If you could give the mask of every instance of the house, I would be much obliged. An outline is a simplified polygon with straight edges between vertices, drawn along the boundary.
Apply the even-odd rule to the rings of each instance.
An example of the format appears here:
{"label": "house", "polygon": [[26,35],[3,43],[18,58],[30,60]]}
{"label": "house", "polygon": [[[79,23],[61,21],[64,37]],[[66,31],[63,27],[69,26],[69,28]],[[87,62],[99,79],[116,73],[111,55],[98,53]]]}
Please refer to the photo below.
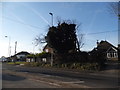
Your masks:
{"label": "house", "polygon": [[53,49],[52,48],[48,46],[48,45],[47,43],[43,49],[43,51],[49,53],[53,53]]}
{"label": "house", "polygon": [[118,44],[118,60],[120,60],[120,44]]}
{"label": "house", "polygon": [[5,62],[7,61],[7,58],[3,56],[0,58],[0,61]]}
{"label": "house", "polygon": [[93,49],[99,51],[105,54],[107,60],[118,60],[118,48],[113,45],[107,41],[105,40],[104,42],[103,40],[100,42],[97,41],[97,47]]}
{"label": "house", "polygon": [[49,45],[47,43],[43,49],[43,53],[44,52],[47,54],[42,57],[42,61],[47,63],[51,63],[54,57],[54,52],[53,48],[49,47]]}
{"label": "house", "polygon": [[35,62],[36,58],[34,54],[29,54],[28,56],[27,54],[26,61],[27,62]]}
{"label": "house", "polygon": [[22,51],[18,53],[14,56],[16,57],[18,61],[26,61],[26,59],[27,55],[31,54],[25,51]]}

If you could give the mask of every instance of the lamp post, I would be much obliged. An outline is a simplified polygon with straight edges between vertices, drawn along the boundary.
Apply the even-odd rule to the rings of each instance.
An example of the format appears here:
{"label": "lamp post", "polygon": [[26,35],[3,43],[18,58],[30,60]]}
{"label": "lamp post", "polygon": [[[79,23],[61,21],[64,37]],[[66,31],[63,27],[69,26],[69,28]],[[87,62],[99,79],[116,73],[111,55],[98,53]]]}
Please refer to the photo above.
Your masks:
{"label": "lamp post", "polygon": [[11,54],[11,48],[10,44],[11,38],[10,36],[6,36],[4,37],[9,38],[8,50],[8,55],[10,58]]}
{"label": "lamp post", "polygon": [[34,42],[32,42],[33,46],[33,61],[36,62],[35,55],[35,47]]}
{"label": "lamp post", "polygon": [[[51,66],[53,66],[53,51],[52,49],[51,56]],[[53,13],[49,13],[52,17],[52,21],[51,19],[52,23],[51,25],[53,26]]]}
{"label": "lamp post", "polygon": [[53,25],[53,13],[49,13],[52,17],[51,19],[52,23],[52,27]]}

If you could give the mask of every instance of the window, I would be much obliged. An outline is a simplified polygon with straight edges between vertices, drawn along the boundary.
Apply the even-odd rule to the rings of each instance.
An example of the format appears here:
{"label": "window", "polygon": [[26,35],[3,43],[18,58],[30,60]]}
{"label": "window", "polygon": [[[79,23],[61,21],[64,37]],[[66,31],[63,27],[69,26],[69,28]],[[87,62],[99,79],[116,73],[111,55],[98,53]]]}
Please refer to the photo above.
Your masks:
{"label": "window", "polygon": [[42,58],[42,61],[45,62],[47,61],[46,58]]}

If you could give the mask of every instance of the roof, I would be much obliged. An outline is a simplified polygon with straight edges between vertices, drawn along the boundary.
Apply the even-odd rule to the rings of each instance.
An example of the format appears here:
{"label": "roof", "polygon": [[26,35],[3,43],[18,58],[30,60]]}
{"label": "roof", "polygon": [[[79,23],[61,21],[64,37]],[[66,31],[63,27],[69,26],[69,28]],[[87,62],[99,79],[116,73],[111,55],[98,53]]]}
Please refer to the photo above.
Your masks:
{"label": "roof", "polygon": [[31,54],[25,51],[22,51],[16,54],[17,55],[23,54],[26,55]]}
{"label": "roof", "polygon": [[46,44],[43,49],[43,52],[48,46],[48,44]]}
{"label": "roof", "polygon": [[98,44],[97,49],[106,49],[107,50],[111,47],[115,48],[116,50],[117,48],[107,41],[103,41],[103,40]]}
{"label": "roof", "polygon": [[46,44],[43,49],[43,51],[47,48],[49,48],[54,49],[52,48],[47,44]]}
{"label": "roof", "polygon": [[116,49],[117,51],[117,48],[113,45],[107,41],[105,40],[104,42],[102,39],[102,41],[98,43],[97,47],[94,49],[93,50],[97,49],[97,50],[101,51],[106,52],[111,48],[114,48],[114,51]]}

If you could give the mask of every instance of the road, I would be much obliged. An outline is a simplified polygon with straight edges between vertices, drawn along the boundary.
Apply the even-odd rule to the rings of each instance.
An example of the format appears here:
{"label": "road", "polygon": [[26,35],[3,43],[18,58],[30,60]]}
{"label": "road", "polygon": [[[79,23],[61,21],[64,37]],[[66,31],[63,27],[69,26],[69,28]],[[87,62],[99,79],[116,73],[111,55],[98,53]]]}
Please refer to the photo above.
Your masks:
{"label": "road", "polygon": [[16,75],[12,72],[10,71],[12,70],[8,70],[8,67],[6,68],[3,67],[2,70],[2,86],[3,90],[5,88],[58,88],[59,86],[51,84],[52,83],[47,83],[43,81],[37,80],[33,78],[28,78],[25,76]]}
{"label": "road", "polygon": [[43,82],[32,79],[29,79],[25,77],[15,75],[11,74],[7,74],[3,73],[3,84],[2,88],[57,88],[57,87],[53,85],[47,84]]}
{"label": "road", "polygon": [[[67,87],[73,87],[90,88],[116,88],[120,87],[119,84],[120,83],[118,78],[118,74],[117,74],[113,76],[105,75],[101,75],[94,73],[82,73],[78,72],[68,71],[53,69],[49,69],[37,67],[26,67],[15,65],[11,65],[3,64],[3,71],[8,70],[21,73],[25,73],[25,75],[29,75],[33,76],[33,77],[28,79],[27,76],[25,78],[25,76],[23,77],[9,74],[4,72],[3,75],[3,88],[12,87],[20,87],[22,86],[27,87],[31,87],[42,88],[40,87],[47,88],[45,87],[52,88],[66,87],[66,85],[68,85]],[[51,84],[51,80],[53,80],[54,83]],[[36,80],[34,76],[38,77],[36,78]],[[42,77],[42,81],[41,83],[41,79]],[[44,77],[44,81],[43,79]]]}

